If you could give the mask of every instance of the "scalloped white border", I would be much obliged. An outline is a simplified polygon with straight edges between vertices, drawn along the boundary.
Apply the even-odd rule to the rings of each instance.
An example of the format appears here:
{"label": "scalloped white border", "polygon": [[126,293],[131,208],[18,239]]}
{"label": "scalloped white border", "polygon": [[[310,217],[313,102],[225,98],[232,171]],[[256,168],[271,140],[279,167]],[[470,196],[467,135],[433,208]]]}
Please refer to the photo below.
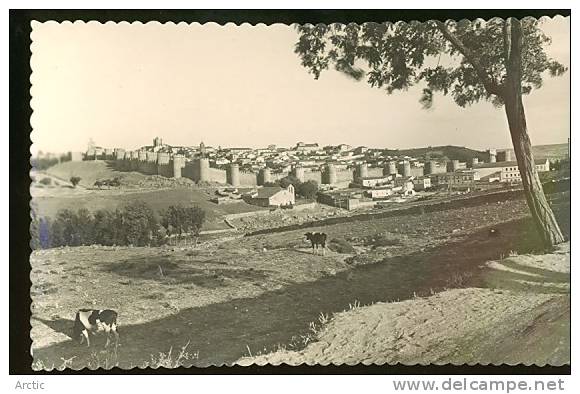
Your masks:
{"label": "scalloped white border", "polygon": [[[201,23],[195,22],[188,23],[183,21],[178,23],[172,21],[163,23],[156,21],[140,22],[142,21],[128,22],[124,21],[118,22],[111,21],[103,22],[92,20],[87,21],[81,20],[70,21],[66,20],[58,22],[54,20],[43,22],[32,21],[31,44],[31,60],[30,64],[31,68],[31,74],[30,78],[31,82],[31,97],[30,106],[33,112],[34,110],[34,97],[32,96],[33,86],[33,79],[34,70],[32,66],[32,57],[34,57],[34,26],[36,23],[74,25],[80,24],[95,25],[99,24],[103,26],[120,24],[127,25],[132,25],[135,27],[153,26],[168,27],[203,26],[207,25],[212,26],[218,26],[222,28],[233,28],[250,26],[254,28],[267,28],[271,26],[288,25],[283,23],[276,23],[270,24],[258,23],[254,25],[250,23],[245,22],[238,25],[234,22],[230,22],[223,24],[212,22]],[[431,365],[428,363],[405,364],[403,363],[389,364],[385,363],[381,364],[373,363],[361,363],[367,365],[387,366],[400,365],[412,366],[419,365]],[[351,366],[361,364],[359,363],[341,363],[337,364],[333,363],[307,363],[307,365],[320,365],[324,366],[333,365],[337,366],[344,365],[349,365]],[[30,136],[31,142],[30,151],[32,154],[34,142],[34,129],[31,123],[31,132]],[[491,1],[486,2],[486,6],[497,3],[505,7],[506,1],[491,0]],[[568,8],[566,7],[558,7],[558,4],[562,1],[553,1],[550,5],[551,8]],[[293,366],[302,365],[302,363],[297,364],[273,363],[269,365],[279,366],[280,365],[288,365]],[[557,15],[552,18],[545,16],[538,19],[540,20],[545,20],[564,17],[561,15]],[[465,364],[443,363],[434,363],[434,365],[447,365],[449,364],[457,366]],[[360,0],[357,5],[358,6],[364,5],[370,2],[367,0]],[[421,23],[415,20],[408,22],[400,21],[396,23],[407,23],[412,24]],[[469,363],[466,365],[502,365],[500,364],[489,364]],[[163,4],[167,7],[171,8],[172,0],[170,0]],[[236,363],[232,364],[211,365],[223,367],[224,366],[234,365],[239,366]],[[299,0],[293,3],[295,5],[304,3],[304,0]],[[252,365],[267,365],[270,363],[256,363]],[[538,1],[528,0],[528,5],[531,3],[538,3]],[[105,1],[99,4],[101,5],[105,5],[109,3],[109,1]],[[472,20],[486,21],[482,18],[477,18]],[[90,369],[87,367],[82,367],[84,368],[74,370],[79,370]],[[31,303],[30,311],[32,316],[33,312]],[[145,368],[139,367],[135,367],[141,369],[148,369],[152,367]],[[45,4],[42,2],[43,6],[38,8],[44,8]],[[537,364],[523,364],[527,366]],[[202,365],[195,368],[204,368]],[[312,5],[312,0],[307,4]],[[461,2],[456,2],[458,3],[465,7]],[[506,364],[509,365],[520,365],[519,364],[512,364]],[[489,18],[488,20],[493,19],[497,19],[495,18]],[[70,8],[79,8],[74,6]],[[118,1],[114,3],[118,5]],[[31,198],[30,204],[32,204],[32,200]],[[4,288],[8,289],[8,285]],[[465,18],[461,20],[468,20]],[[30,350],[32,353],[32,346]],[[371,3],[375,4],[372,0]]]}

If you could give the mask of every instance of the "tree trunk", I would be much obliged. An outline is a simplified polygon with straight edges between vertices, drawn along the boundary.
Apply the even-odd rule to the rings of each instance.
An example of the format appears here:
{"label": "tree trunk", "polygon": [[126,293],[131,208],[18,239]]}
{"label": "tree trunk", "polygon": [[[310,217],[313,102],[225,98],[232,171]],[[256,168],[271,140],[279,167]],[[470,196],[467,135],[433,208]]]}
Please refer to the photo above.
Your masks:
{"label": "tree trunk", "polygon": [[545,247],[549,248],[565,241],[551,208],[546,198],[536,169],[532,151],[532,145],[527,130],[526,120],[521,91],[521,56],[522,34],[520,21],[514,18],[510,18],[506,22],[505,36],[507,77],[503,96],[505,103],[505,109],[507,117],[512,141],[523,185],[526,200],[532,215],[535,225]]}

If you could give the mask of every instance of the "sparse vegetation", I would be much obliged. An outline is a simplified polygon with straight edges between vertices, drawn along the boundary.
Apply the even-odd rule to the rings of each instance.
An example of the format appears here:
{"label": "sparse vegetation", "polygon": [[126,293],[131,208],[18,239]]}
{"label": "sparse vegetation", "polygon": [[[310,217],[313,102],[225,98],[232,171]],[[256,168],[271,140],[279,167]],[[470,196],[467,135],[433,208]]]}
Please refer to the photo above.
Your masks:
{"label": "sparse vegetation", "polygon": [[473,276],[474,275],[470,272],[465,271],[467,272],[456,272],[452,274],[447,282],[447,287],[450,288],[464,288],[468,287],[469,283],[469,282]]}
{"label": "sparse vegetation", "polygon": [[73,176],[69,179],[70,181],[74,188],[75,187],[78,185],[81,180],[81,178],[77,176]]}
{"label": "sparse vegetation", "polygon": [[381,234],[369,237],[364,240],[364,246],[371,246],[374,248],[380,247],[384,247],[399,246],[403,244],[399,238],[387,235],[388,234]]}
{"label": "sparse vegetation", "polygon": [[346,254],[355,253],[356,251],[352,245],[346,240],[343,238],[332,238],[329,243],[328,248],[334,252]]}
{"label": "sparse vegetation", "polygon": [[170,348],[168,352],[166,353],[161,352],[157,355],[151,355],[151,360],[143,364],[142,367],[144,368],[148,367],[156,369],[160,367],[171,369],[176,368],[183,365],[185,361],[192,361],[198,358],[198,353],[196,352],[192,353],[187,349],[189,345],[189,340],[185,345],[181,347],[179,353],[176,355],[173,354],[173,348]]}

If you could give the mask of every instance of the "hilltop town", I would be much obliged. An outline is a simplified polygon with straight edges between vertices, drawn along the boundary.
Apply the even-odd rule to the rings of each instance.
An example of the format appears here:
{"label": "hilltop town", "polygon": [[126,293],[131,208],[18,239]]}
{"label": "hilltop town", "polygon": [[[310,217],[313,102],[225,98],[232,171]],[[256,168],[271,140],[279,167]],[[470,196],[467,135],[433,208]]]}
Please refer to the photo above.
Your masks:
{"label": "hilltop town", "polygon": [[[218,192],[213,201],[219,204],[237,201],[246,193],[244,201],[261,206],[290,206],[295,204],[295,192],[293,188],[296,183],[312,182],[318,186],[317,202],[350,210],[357,208],[374,206],[378,203],[391,201],[404,202],[422,192],[439,190],[467,192],[505,185],[516,184],[521,181],[517,164],[511,150],[488,149],[484,152],[466,149],[462,151],[449,149],[414,150],[423,154],[411,157],[404,151],[351,146],[345,144],[321,146],[317,143],[298,142],[295,146],[288,148],[273,145],[263,148],[232,147],[228,148],[205,146],[203,142],[194,147],[175,146],[164,143],[158,136],[151,144],[132,151],[119,148],[104,148],[92,145],[84,153],[74,152],[69,155],[70,161],[113,160],[118,171],[134,171],[149,175],[157,175],[168,178],[187,178],[199,184],[219,184],[233,187]],[[546,158],[536,160],[536,169],[540,172],[550,171],[550,161]],[[292,190],[282,190],[278,187],[281,180],[289,177],[294,180]]]}

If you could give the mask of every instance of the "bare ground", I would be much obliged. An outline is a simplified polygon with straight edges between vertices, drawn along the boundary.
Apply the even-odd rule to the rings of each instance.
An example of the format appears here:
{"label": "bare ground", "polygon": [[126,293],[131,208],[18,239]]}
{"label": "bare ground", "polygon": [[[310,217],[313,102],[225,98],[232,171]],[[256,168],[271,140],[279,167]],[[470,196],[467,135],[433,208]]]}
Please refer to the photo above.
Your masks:
{"label": "bare ground", "polygon": [[[179,364],[200,366],[235,362],[245,356],[271,352],[279,348],[302,349],[313,339],[309,323],[317,321],[321,313],[328,316],[343,310],[356,300],[365,305],[380,301],[406,300],[438,292],[446,288],[464,287],[469,283],[482,283],[481,264],[506,256],[512,251],[527,252],[534,250],[537,243],[523,200],[512,200],[444,211],[385,218],[362,222],[341,223],[320,228],[333,239],[342,239],[353,247],[351,252],[330,252],[325,256],[313,256],[303,238],[303,229],[258,236],[213,240],[195,248],[108,248],[100,246],[56,249],[36,252],[31,257],[33,287],[31,291],[33,302],[32,333],[35,368],[42,369],[63,366],[74,368],[120,366],[124,368],[150,365],[155,356],[187,345],[192,353],[179,359]],[[75,311],[81,307],[114,308],[120,312],[121,345],[114,350],[114,357],[97,343],[90,350],[78,345],[69,336]],[[555,209],[565,217],[569,211],[569,197],[552,199]],[[502,237],[490,238],[486,229],[490,226],[500,229]]]}
{"label": "bare ground", "polygon": [[541,256],[527,255],[510,257],[504,260],[490,262],[491,270],[485,281],[494,288],[451,289],[428,297],[390,303],[379,303],[336,314],[317,335],[315,341],[300,351],[279,350],[273,353],[238,360],[240,365],[286,363],[290,365],[309,364],[387,364],[401,363],[409,365],[434,363],[473,364],[514,364],[561,365],[570,364],[570,257],[568,243],[559,247],[556,253]]}

